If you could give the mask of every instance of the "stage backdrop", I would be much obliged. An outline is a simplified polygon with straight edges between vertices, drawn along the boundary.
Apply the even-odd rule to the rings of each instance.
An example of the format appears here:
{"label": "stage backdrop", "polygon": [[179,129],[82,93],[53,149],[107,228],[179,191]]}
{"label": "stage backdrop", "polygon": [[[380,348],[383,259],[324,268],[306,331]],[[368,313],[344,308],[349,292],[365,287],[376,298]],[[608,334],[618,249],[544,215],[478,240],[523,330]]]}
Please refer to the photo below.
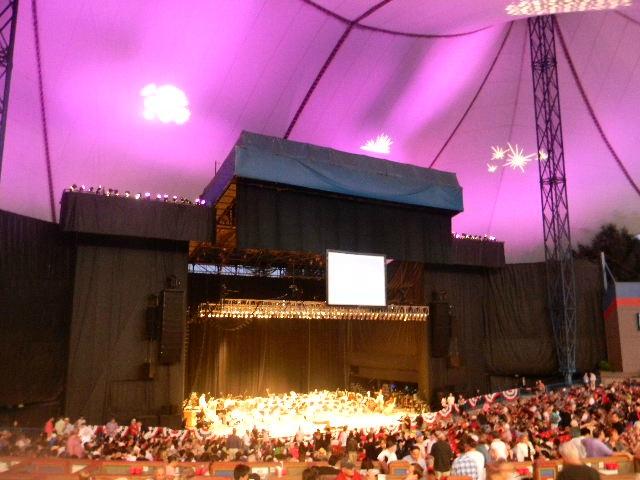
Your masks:
{"label": "stage backdrop", "polygon": [[[191,326],[190,333],[187,387],[198,392],[263,394],[267,387],[273,392],[345,387],[349,373],[364,377],[418,382],[421,390],[434,393],[453,391],[473,394],[478,390],[483,393],[497,387],[510,386],[517,382],[516,375],[536,378],[555,375],[557,368],[552,333],[546,310],[545,267],[542,263],[510,265],[498,270],[426,266],[423,281],[420,269],[404,268],[390,278],[395,282],[395,295],[402,295],[407,303],[427,303],[433,290],[447,292],[447,301],[454,306],[452,320],[452,343],[460,354],[460,366],[453,367],[447,358],[427,359],[428,349],[425,323],[400,322],[256,320],[239,328],[240,323],[221,323]],[[598,266],[585,262],[576,262],[576,277],[578,298],[577,371],[592,370],[606,355],[600,302],[601,292]],[[416,302],[416,292],[422,291],[423,302]],[[416,288],[416,282],[423,282],[424,289]]]}

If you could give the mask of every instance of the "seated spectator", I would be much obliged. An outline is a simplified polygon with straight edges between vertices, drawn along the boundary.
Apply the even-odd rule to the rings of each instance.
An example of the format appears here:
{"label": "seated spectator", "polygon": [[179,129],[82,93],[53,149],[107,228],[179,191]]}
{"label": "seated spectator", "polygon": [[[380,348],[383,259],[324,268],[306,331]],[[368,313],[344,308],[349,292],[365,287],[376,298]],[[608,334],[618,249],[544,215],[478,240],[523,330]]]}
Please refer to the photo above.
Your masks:
{"label": "seated spectator", "polygon": [[610,456],[614,454],[613,450],[604,443],[604,432],[599,428],[595,430],[593,436],[589,433],[582,438],[582,444],[585,450],[587,458],[602,457]]}
{"label": "seated spectator", "polygon": [[244,464],[239,464],[234,467],[233,476],[234,480],[249,480],[249,476],[251,472],[251,471],[250,467]]}
{"label": "seated spectator", "polygon": [[505,460],[498,460],[487,467],[488,480],[512,480],[514,477],[514,469],[513,465]]}
{"label": "seated spectator", "polygon": [[427,469],[426,461],[422,456],[420,447],[416,445],[411,447],[409,454],[402,458],[403,461],[406,461],[411,464],[417,464],[421,467],[423,471]]}
{"label": "seated spectator", "polygon": [[337,475],[336,480],[363,480],[360,474],[356,469],[354,463],[346,461],[341,462],[340,473]]}
{"label": "seated spectator", "polygon": [[417,463],[412,463],[406,477],[405,476],[405,480],[419,480],[423,478],[424,473],[425,469],[424,469]]}
{"label": "seated spectator", "polygon": [[315,467],[311,467],[304,469],[302,472],[302,480],[318,480],[319,476],[319,472],[317,468]]}
{"label": "seated spectator", "polygon": [[563,467],[561,472],[557,475],[557,480],[599,480],[600,478],[598,471],[584,464],[583,463],[579,452],[574,442],[565,442],[559,446],[559,452],[563,460]]}

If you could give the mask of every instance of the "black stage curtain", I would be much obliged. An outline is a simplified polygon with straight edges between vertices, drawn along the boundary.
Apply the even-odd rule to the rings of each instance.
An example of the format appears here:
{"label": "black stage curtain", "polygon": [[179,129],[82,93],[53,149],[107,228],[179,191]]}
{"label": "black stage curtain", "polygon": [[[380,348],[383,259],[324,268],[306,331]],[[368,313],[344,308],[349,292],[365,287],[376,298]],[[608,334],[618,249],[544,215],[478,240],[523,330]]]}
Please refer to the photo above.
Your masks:
{"label": "black stage curtain", "polygon": [[463,239],[455,238],[452,243],[452,257],[451,264],[458,265],[495,268],[503,267],[505,264],[504,243],[492,241],[480,241],[469,239]]}
{"label": "black stage curtain", "polygon": [[[241,321],[225,321],[191,324],[189,328],[189,344],[187,386],[193,391],[220,394],[233,393],[264,394],[267,387],[271,392],[300,391],[317,388],[333,389],[347,386],[351,375],[360,377],[419,382],[421,343],[415,339],[424,339],[425,323],[405,322],[349,321],[258,320],[245,324]],[[189,278],[189,303],[193,310],[202,301],[218,301],[223,282],[230,296],[240,298],[289,298],[291,279],[279,279],[248,277],[224,277],[211,275],[191,274]],[[390,302],[420,304],[422,297],[422,264],[394,262],[389,266],[388,285]],[[325,282],[306,279],[295,282],[306,300],[322,300],[326,297]]]}
{"label": "black stage curtain", "polygon": [[272,320],[257,319],[243,326],[239,323],[219,321],[202,324],[191,324],[189,328],[189,364],[188,385],[192,391],[220,394],[237,394],[264,395],[267,389],[273,393],[300,391],[317,388],[335,388],[345,386],[345,354],[346,322],[309,320]]}
{"label": "black stage curtain", "polygon": [[[557,365],[552,333],[546,309],[546,284],[544,263],[510,265],[498,270],[472,268],[427,266],[424,271],[423,298],[429,299],[433,290],[447,293],[446,301],[453,305],[452,334],[449,351],[458,354],[461,362],[457,366],[447,358],[425,358],[425,324],[406,322],[328,321],[312,323],[310,335],[306,323],[292,320],[272,321],[255,321],[236,330],[241,325],[231,322],[220,324],[192,325],[190,329],[189,384],[192,390],[220,393],[264,393],[265,388],[283,391],[325,387],[332,388],[342,387],[349,374],[366,378],[421,382],[427,365],[431,372],[429,389],[435,394],[454,391],[472,394],[489,391],[493,387],[514,386],[515,376],[544,377],[557,375]],[[600,301],[601,293],[599,268],[587,262],[576,261],[578,343],[577,348],[577,371],[591,370],[606,354]],[[390,299],[402,298],[413,304],[420,289],[414,285],[422,276],[414,274],[415,265],[398,263],[391,268]]]}
{"label": "black stage curtain", "polygon": [[[489,276],[487,302],[485,302],[487,347],[489,370],[493,375],[515,374],[538,375],[553,375],[557,368],[552,328],[548,318],[545,265],[541,263],[509,265],[498,273]],[[601,303],[602,293],[600,267],[587,261],[575,261],[577,308],[576,312],[577,330],[576,367],[578,372],[595,369],[599,361],[606,359],[606,351]]]}
{"label": "black stage curtain", "polygon": [[269,389],[271,393],[294,391],[343,388],[349,385],[350,372],[361,377],[418,382],[417,371],[420,345],[415,341],[425,324],[414,322],[387,322],[365,321],[255,319],[247,324],[240,321],[220,321],[190,324],[189,329],[188,378],[187,385],[192,391],[216,394],[239,394],[262,395]]}
{"label": "black stage curtain", "polygon": [[213,208],[159,201],[109,196],[75,192],[66,192],[62,195],[60,224],[64,231],[92,234],[153,238],[177,241],[215,241],[215,218]]}
{"label": "black stage curtain", "polygon": [[41,422],[45,415],[61,413],[62,407],[67,357],[67,341],[69,332],[71,296],[73,281],[73,249],[64,241],[57,225],[7,212],[0,211],[0,386],[0,405],[5,406],[25,405],[25,410],[6,412],[9,416],[20,418],[21,423]]}
{"label": "black stage curtain", "polygon": [[[425,271],[425,297],[429,300],[433,291],[443,291],[447,293],[446,301],[454,306],[452,318],[450,352],[457,350],[461,363],[459,368],[450,368],[446,358],[429,358],[431,377],[431,391],[439,398],[438,392],[446,394],[450,391],[469,393],[487,390],[486,366],[484,342],[485,341],[483,305],[486,297],[484,288],[487,274],[485,270],[462,269],[450,267],[436,269],[428,266]],[[443,340],[432,337],[431,342],[438,342]]]}
{"label": "black stage curtain", "polygon": [[78,244],[69,355],[69,376],[67,384],[67,414],[73,417],[83,416],[90,422],[102,422],[115,415],[122,420],[135,415],[151,415],[164,405],[178,405],[183,398],[182,366],[156,366],[154,381],[148,381],[141,374],[142,364],[150,360],[155,366],[158,353],[146,339],[146,309],[149,295],[159,294],[164,287],[167,277],[174,275],[186,288],[188,253],[187,242],[164,242],[157,240],[135,241],[116,239],[81,238]]}
{"label": "black stage curtain", "polygon": [[374,253],[385,253],[388,257],[400,260],[423,262],[449,263],[451,254],[451,214],[431,209],[333,196],[314,191],[279,188],[269,184],[250,183],[239,179],[237,185],[236,213],[238,248],[260,248],[287,251],[298,251],[323,253],[328,249]]}
{"label": "black stage curtain", "polygon": [[489,276],[487,286],[487,301],[484,305],[486,317],[486,345],[488,368],[493,375],[500,375],[517,373],[527,375],[551,374],[557,366],[551,325],[548,318],[545,267],[543,263],[529,264],[509,265],[498,274]]}
{"label": "black stage curtain", "polygon": [[[451,368],[446,359],[431,359],[432,387],[434,392],[452,390],[475,394],[477,390],[488,391],[494,386],[513,385],[514,375],[538,377],[557,375],[557,366],[551,326],[547,310],[545,267],[543,263],[529,264],[512,264],[498,270],[462,269],[427,267],[425,274],[425,295],[429,296],[431,291],[447,291],[447,301],[453,305],[452,331],[462,361],[460,367]],[[576,261],[577,321],[577,338],[576,365],[578,371],[592,370],[600,360],[606,358],[601,303],[602,288],[599,267],[585,261]]]}

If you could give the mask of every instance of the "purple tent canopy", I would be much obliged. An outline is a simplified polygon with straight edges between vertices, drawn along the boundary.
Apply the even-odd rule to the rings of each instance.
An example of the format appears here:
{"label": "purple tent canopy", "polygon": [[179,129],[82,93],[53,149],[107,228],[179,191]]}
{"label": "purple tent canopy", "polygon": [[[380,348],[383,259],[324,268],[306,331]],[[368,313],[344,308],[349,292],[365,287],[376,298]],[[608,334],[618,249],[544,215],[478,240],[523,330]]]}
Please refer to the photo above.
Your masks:
{"label": "purple tent canopy", "polygon": [[[378,1],[306,0],[134,1],[38,0],[38,10],[55,200],[72,183],[197,197],[226,156],[242,130],[283,137],[316,76],[351,22],[376,5]],[[527,27],[525,17],[508,15],[508,5],[528,4],[518,0],[393,0],[381,6],[350,30],[292,129],[289,139],[361,154],[361,145],[383,133],[392,137],[390,152],[379,157],[427,167],[436,159],[435,168],[456,173],[464,192],[465,211],[454,218],[455,231],[494,235],[505,242],[508,261],[538,260],[542,258],[542,234]],[[561,14],[557,19],[580,80],[604,132],[634,182],[640,183],[640,0],[618,9]],[[640,233],[640,198],[609,152],[581,96],[558,43],[559,68],[571,221],[575,241],[587,241],[603,222],[614,222]],[[43,148],[31,3],[20,4],[5,150],[0,183],[0,209],[49,220],[49,196]],[[191,117],[184,125],[152,123],[142,116],[141,88],[150,83],[176,85],[187,94]],[[493,146],[506,147],[509,142],[535,158],[521,171],[496,162],[496,172],[488,172]],[[479,90],[478,97],[461,124],[460,120]]]}

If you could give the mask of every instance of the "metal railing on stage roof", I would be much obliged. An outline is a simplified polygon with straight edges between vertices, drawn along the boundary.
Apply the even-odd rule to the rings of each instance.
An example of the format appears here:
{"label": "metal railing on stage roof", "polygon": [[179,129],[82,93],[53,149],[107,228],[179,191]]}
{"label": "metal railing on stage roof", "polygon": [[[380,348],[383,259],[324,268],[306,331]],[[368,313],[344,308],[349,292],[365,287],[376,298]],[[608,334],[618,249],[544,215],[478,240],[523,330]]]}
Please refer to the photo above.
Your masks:
{"label": "metal railing on stage roof", "polygon": [[329,305],[324,302],[309,301],[266,300],[244,299],[226,299],[217,303],[200,303],[196,313],[191,319],[191,323],[229,319],[289,319],[312,320],[363,320],[386,321],[416,321],[423,322],[427,321],[429,313],[429,306],[397,305],[389,305],[384,307],[341,306]]}

